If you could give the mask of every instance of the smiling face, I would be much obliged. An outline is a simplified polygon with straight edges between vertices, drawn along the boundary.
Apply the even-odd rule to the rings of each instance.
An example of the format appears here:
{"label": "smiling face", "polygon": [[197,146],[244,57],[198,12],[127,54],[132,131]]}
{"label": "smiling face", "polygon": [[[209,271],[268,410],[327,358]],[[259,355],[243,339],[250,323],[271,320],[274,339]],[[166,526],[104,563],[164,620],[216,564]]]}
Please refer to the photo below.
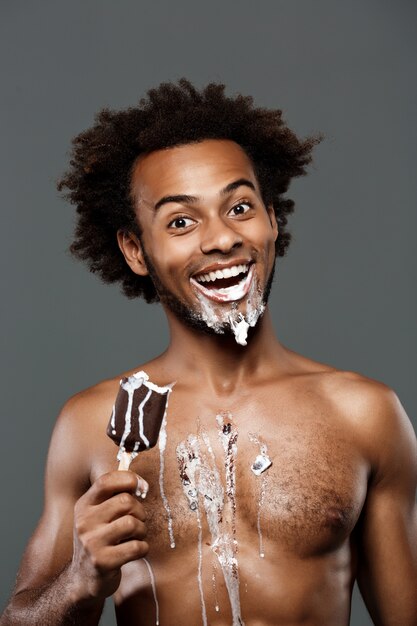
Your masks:
{"label": "smiling face", "polygon": [[209,326],[216,332],[222,332],[244,319],[253,326],[264,307],[265,294],[268,289],[275,261],[275,242],[278,232],[273,208],[264,205],[253,167],[247,155],[239,145],[229,140],[205,140],[200,142],[153,152],[140,158],[133,171],[132,180],[132,194],[135,200],[137,219],[141,229],[141,241],[132,234],[119,234],[119,244],[132,270],[138,274],[151,276],[162,302],[182,320],[200,328]]}

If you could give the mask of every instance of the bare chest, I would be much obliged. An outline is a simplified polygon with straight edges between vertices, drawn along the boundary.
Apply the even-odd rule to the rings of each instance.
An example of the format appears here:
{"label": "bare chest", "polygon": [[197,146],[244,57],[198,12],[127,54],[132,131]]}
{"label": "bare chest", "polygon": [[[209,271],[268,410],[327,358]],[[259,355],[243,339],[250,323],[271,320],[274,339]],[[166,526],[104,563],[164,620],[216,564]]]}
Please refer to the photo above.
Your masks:
{"label": "bare chest", "polygon": [[259,405],[238,406],[236,410],[188,405],[186,412],[174,401],[168,412],[164,444],[138,456],[132,468],[149,481],[150,489],[146,504],[149,543],[154,554],[170,551],[170,545],[185,547],[200,536],[203,544],[213,546],[245,544],[262,553],[276,545],[301,557],[315,555],[333,550],[343,543],[356,524],[366,495],[367,467],[349,433],[333,416],[313,411],[307,406],[288,412],[269,402]]}

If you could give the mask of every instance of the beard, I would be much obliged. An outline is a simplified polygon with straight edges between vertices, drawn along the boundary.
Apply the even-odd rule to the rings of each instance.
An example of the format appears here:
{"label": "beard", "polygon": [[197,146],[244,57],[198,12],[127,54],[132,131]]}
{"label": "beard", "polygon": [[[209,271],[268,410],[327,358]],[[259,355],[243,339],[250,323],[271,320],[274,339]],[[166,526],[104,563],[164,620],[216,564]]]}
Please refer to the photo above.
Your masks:
{"label": "beard", "polygon": [[[228,316],[237,314],[239,302],[231,302],[230,312],[225,311],[224,318],[213,323],[209,314],[209,310],[203,311],[203,308],[194,310],[174,294],[160,279],[153,263],[150,259],[146,252],[142,242],[143,255],[148,272],[162,304],[166,306],[178,319],[192,329],[212,336],[221,334],[234,335]],[[251,326],[255,325],[256,321],[263,313],[267,304],[272,287],[275,271],[275,261],[266,282],[263,292],[258,294],[256,298],[257,302],[251,304],[259,309],[255,321]],[[248,307],[251,301],[247,299]]]}

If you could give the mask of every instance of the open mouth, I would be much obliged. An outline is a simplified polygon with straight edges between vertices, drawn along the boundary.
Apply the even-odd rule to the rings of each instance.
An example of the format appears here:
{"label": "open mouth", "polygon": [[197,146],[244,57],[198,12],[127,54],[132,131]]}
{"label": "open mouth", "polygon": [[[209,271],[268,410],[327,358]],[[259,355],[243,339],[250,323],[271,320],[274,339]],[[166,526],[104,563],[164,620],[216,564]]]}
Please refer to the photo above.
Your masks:
{"label": "open mouth", "polygon": [[206,297],[217,302],[229,302],[239,300],[245,296],[249,290],[254,271],[253,267],[253,263],[235,265],[230,267],[196,275],[190,279],[193,286]]}

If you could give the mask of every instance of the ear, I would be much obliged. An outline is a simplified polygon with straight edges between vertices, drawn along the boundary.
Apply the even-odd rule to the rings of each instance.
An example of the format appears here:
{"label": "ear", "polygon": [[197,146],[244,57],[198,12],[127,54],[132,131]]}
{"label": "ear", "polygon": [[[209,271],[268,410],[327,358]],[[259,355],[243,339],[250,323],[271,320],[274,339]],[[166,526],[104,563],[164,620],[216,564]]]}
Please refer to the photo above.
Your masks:
{"label": "ear", "polygon": [[133,233],[123,230],[119,230],[117,233],[117,238],[119,247],[127,263],[134,273],[141,276],[147,276],[148,272],[144,258],[142,246],[138,237]]}
{"label": "ear", "polygon": [[267,206],[267,211],[274,235],[274,240],[276,241],[279,232],[278,227],[278,225],[274,208],[272,204],[271,204]]}

